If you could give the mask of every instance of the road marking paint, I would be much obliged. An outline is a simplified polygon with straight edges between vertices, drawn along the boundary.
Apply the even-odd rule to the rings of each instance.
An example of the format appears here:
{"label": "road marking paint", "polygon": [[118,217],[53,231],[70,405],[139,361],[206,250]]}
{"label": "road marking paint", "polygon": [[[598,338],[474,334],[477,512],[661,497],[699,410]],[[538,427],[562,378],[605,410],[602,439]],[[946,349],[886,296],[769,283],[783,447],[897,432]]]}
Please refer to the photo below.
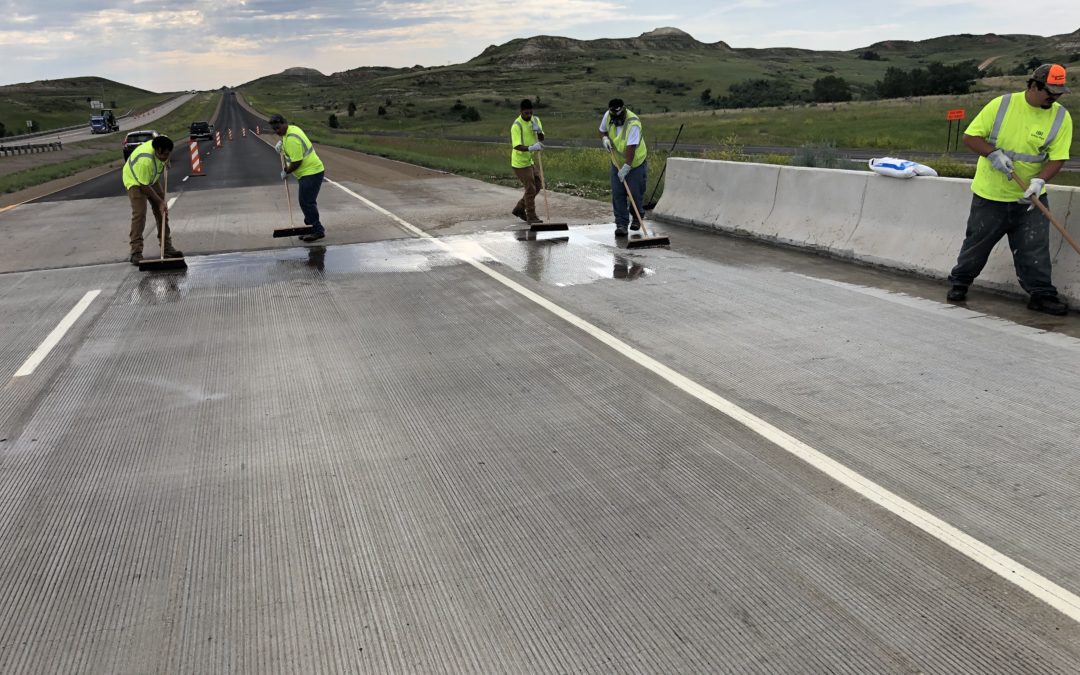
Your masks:
{"label": "road marking paint", "polygon": [[512,280],[468,254],[423,231],[366,198],[332,180],[326,181],[399,224],[405,230],[431,242],[527,299],[595,338],[604,344],[803,461],[866,499],[883,508],[1044,602],[1074,621],[1080,623],[1080,597],[1031,569],[994,549],[774,426],[556,304]]}
{"label": "road marking paint", "polygon": [[167,203],[167,209],[171,209],[178,198],[174,196],[174,197],[170,198]]}
{"label": "road marking paint", "polygon": [[15,373],[13,377],[23,377],[32,374],[38,365],[43,361],[71,327],[86,310],[94,299],[101,293],[100,288],[86,293],[73,309],[68,313]]}
{"label": "road marking paint", "polygon": [[184,177],[181,182],[183,183],[187,182],[187,181],[190,177],[190,175]]}

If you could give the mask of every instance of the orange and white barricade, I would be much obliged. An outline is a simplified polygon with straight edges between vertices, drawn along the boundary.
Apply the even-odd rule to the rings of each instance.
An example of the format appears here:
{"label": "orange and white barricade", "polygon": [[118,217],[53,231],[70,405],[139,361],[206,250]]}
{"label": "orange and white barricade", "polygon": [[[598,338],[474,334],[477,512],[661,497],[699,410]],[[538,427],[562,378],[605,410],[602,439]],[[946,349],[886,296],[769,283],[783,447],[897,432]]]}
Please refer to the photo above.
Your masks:
{"label": "orange and white barricade", "polygon": [[216,130],[215,135],[215,148],[222,148],[221,132]]}
{"label": "orange and white barricade", "polygon": [[245,138],[246,138],[246,133],[247,129],[246,127],[241,129],[241,136]]}
{"label": "orange and white barricade", "polygon": [[197,141],[191,140],[190,145],[191,176],[200,176],[204,175],[201,166],[201,160]]}
{"label": "orange and white barricade", "polygon": [[227,131],[228,139],[229,141],[233,141],[234,139],[233,135],[233,131],[230,127]]}

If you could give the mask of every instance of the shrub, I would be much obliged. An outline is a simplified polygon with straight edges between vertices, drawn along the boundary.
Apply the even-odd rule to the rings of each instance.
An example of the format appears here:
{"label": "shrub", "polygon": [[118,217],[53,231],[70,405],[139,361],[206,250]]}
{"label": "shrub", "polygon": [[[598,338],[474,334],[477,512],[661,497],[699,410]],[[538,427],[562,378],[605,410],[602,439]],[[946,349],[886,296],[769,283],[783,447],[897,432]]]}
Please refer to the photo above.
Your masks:
{"label": "shrub", "polygon": [[824,168],[837,168],[842,161],[837,152],[834,141],[819,143],[807,143],[802,145],[799,150],[791,159],[791,165],[796,166]]}
{"label": "shrub", "polygon": [[480,121],[481,116],[478,110],[474,106],[469,106],[461,116],[463,121],[469,122],[473,122]]}
{"label": "shrub", "polygon": [[336,114],[330,114],[328,119],[328,123],[329,127],[334,129],[339,128],[339,122]]}

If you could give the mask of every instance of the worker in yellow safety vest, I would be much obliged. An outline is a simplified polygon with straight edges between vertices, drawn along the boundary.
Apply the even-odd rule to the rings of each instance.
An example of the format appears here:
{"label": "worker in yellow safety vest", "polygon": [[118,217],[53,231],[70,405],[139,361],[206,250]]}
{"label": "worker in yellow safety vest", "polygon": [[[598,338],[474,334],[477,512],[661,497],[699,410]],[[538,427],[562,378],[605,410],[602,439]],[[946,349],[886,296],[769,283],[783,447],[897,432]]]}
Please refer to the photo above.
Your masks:
{"label": "worker in yellow safety vest", "polygon": [[132,212],[129,239],[131,264],[138,265],[142,258],[147,205],[148,201],[156,221],[159,241],[165,236],[165,258],[181,258],[184,254],[173,246],[168,219],[168,210],[163,182],[168,161],[174,146],[173,141],[166,136],[160,135],[135,147],[124,163],[122,171],[122,181],[127,192]]}
{"label": "worker in yellow safety vest", "polygon": [[[968,288],[983,269],[993,248],[1007,234],[1020,286],[1030,295],[1028,309],[1055,315],[1067,314],[1068,309],[1051,282],[1051,259],[1049,251],[1049,221],[1030,201],[1036,199],[1049,206],[1044,187],[1061,169],[1069,158],[1072,139],[1071,115],[1057,100],[1067,90],[1065,68],[1058,64],[1044,64],[1035,69],[1029,77],[1026,90],[997,97],[985,106],[968,127],[963,138],[965,145],[980,156],[972,186],[973,195],[964,242],[949,278],[951,286],[946,298],[952,302],[965,302]],[[1022,189],[1013,178],[1014,174],[1027,186]]]}
{"label": "worker in yellow safety vest", "polygon": [[313,229],[313,233],[299,236],[302,241],[311,242],[325,238],[325,229],[321,222],[316,200],[325,176],[325,168],[308,137],[298,126],[288,124],[287,120],[280,114],[274,114],[267,120],[275,133],[283,139],[276,144],[275,149],[281,154],[283,167],[280,176],[285,181],[290,173],[298,180],[298,202],[304,217],[304,223]]}
{"label": "worker in yellow safety vest", "polygon": [[533,114],[533,102],[529,99],[525,99],[520,102],[519,109],[520,114],[511,126],[510,131],[512,149],[511,154],[512,169],[524,188],[524,193],[511,213],[528,223],[542,223],[535,211],[535,199],[542,186],[540,174],[534,167],[533,154],[543,149],[544,132],[539,118]]}
{"label": "worker in yellow safety vest", "polygon": [[626,107],[622,99],[616,98],[609,101],[608,109],[603,116],[599,128],[599,133],[604,149],[610,153],[613,149],[622,167],[611,164],[610,173],[613,211],[615,220],[615,237],[628,237],[627,227],[639,231],[641,224],[632,215],[627,199],[627,192],[622,183],[628,186],[638,210],[642,208],[648,175],[647,150],[640,118]]}

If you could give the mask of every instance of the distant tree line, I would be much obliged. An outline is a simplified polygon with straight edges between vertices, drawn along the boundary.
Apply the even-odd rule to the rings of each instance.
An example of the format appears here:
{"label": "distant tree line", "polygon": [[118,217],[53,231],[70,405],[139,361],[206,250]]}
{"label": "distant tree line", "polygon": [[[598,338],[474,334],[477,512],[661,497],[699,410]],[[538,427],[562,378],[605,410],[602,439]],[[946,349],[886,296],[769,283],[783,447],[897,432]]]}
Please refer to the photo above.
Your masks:
{"label": "distant tree line", "polygon": [[909,71],[894,67],[887,68],[883,79],[875,83],[876,92],[882,98],[898,98],[915,96],[968,94],[980,72],[975,61],[966,61],[952,65],[947,65],[937,62],[930,63],[926,69],[916,68]]}

